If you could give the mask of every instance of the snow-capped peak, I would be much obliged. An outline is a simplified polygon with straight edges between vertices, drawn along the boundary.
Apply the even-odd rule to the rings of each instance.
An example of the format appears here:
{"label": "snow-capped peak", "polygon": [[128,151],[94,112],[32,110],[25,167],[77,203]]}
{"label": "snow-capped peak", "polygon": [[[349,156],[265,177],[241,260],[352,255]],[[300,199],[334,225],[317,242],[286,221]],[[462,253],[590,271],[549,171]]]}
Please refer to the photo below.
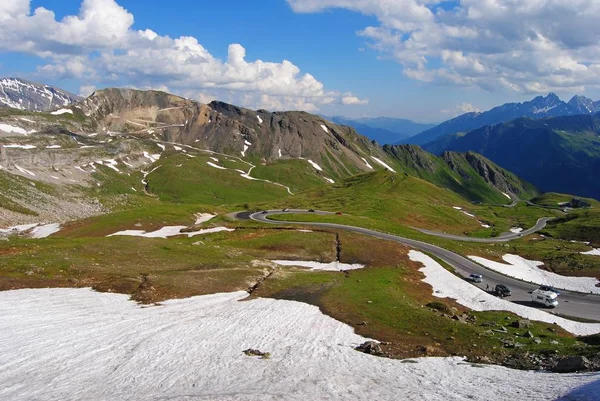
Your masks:
{"label": "snow-capped peak", "polygon": [[36,83],[17,78],[2,78],[0,81],[0,105],[23,110],[38,111],[48,111],[62,108],[80,100],[81,98],[68,92],[62,90],[51,86]]}

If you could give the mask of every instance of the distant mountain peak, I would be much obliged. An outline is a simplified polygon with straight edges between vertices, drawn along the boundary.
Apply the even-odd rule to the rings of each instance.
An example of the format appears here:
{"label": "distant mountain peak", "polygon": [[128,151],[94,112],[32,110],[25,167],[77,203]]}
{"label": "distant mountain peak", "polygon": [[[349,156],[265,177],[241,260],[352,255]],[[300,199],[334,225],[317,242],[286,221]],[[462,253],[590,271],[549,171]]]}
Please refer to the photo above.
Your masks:
{"label": "distant mountain peak", "polygon": [[562,100],[555,93],[551,92],[545,96],[539,95],[531,100],[520,103],[507,103],[480,113],[466,113],[444,122],[435,127],[408,139],[407,142],[422,145],[432,142],[444,136],[459,133],[465,133],[489,125],[500,124],[523,117],[534,119],[583,114],[593,114],[600,111],[600,102],[594,102],[582,96],[573,98],[567,103]]}
{"label": "distant mountain peak", "polygon": [[80,100],[80,97],[61,89],[19,78],[2,78],[0,81],[0,106],[32,111],[48,111],[69,105]]}

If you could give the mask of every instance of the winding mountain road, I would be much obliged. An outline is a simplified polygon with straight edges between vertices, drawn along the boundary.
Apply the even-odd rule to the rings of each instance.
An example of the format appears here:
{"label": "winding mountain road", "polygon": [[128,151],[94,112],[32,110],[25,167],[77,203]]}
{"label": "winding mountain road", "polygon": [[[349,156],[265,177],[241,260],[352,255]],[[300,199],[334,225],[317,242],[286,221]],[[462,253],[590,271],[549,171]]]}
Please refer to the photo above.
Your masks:
{"label": "winding mountain road", "polygon": [[480,238],[461,236],[443,233],[429,230],[416,228],[419,231],[426,234],[448,239],[467,242],[492,243],[497,243],[506,242],[531,234],[543,229],[550,220],[555,219],[552,217],[544,217],[539,219],[534,226],[519,233],[509,233],[503,234],[497,237],[489,238]]}
{"label": "winding mountain road", "polygon": [[[540,286],[525,282],[497,273],[455,253],[434,245],[420,241],[358,227],[332,223],[306,222],[276,221],[267,217],[276,214],[288,214],[307,213],[306,210],[273,210],[264,212],[242,212],[235,214],[237,218],[272,224],[284,225],[288,224],[314,226],[349,231],[399,243],[406,246],[426,252],[440,259],[452,267],[463,277],[467,277],[471,274],[481,274],[484,278],[483,283],[473,284],[484,290],[488,284],[492,288],[497,284],[502,283],[507,285],[512,291],[512,295],[508,300],[519,304],[539,308],[531,300],[530,293]],[[540,308],[552,313],[566,317],[580,318],[600,321],[600,295],[586,294],[567,291],[561,291],[559,306],[552,310]],[[523,232],[522,235],[527,235],[540,229],[544,226],[547,220],[540,219],[535,226]],[[327,215],[333,215],[331,212],[316,211],[310,214]],[[500,242],[506,241],[520,237],[516,235],[504,238]]]}

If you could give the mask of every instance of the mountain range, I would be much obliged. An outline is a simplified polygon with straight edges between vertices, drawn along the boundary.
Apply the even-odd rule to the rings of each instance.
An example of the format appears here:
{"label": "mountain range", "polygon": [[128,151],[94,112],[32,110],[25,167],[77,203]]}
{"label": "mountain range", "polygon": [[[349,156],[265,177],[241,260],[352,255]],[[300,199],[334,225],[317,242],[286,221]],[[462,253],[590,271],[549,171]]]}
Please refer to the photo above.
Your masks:
{"label": "mountain range", "polygon": [[564,116],[541,119],[519,118],[502,124],[488,125],[469,132],[445,136],[424,146],[425,149],[436,154],[442,154],[447,151],[455,151],[460,152],[473,151],[483,155],[532,183],[542,190],[575,194],[600,199],[600,133],[600,113]]}
{"label": "mountain range", "polygon": [[435,126],[435,124],[428,124],[418,123],[410,120],[385,117],[369,118],[361,118],[355,119],[340,116],[324,117],[337,124],[350,126],[363,135],[381,144],[395,144],[403,141],[410,137]]}
{"label": "mountain range", "polygon": [[600,111],[600,101],[594,101],[582,96],[574,96],[568,103],[563,101],[555,93],[549,93],[546,97],[536,96],[533,100],[521,103],[507,103],[484,112],[474,112],[466,113],[435,126],[405,140],[405,143],[424,145],[446,135],[468,132],[487,125],[499,124],[507,122],[517,118],[526,117],[534,119],[581,114],[592,114]]}
{"label": "mountain range", "polygon": [[40,84],[18,78],[4,78],[0,80],[0,106],[32,111],[49,111],[82,100],[82,98],[63,90],[47,85]]}

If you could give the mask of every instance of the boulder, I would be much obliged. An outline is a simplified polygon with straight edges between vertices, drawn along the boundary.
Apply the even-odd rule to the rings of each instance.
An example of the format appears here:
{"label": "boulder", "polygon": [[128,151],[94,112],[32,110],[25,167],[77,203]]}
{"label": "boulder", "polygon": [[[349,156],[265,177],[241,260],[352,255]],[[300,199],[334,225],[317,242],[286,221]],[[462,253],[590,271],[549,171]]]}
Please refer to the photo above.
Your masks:
{"label": "boulder", "polygon": [[380,344],[374,341],[367,341],[355,348],[356,350],[367,354],[374,355],[379,355],[377,356],[383,355],[383,352],[381,348]]}
{"label": "boulder", "polygon": [[531,326],[531,322],[529,320],[525,319],[519,319],[521,320],[517,320],[512,323],[512,327],[520,329],[527,328],[528,328]]}
{"label": "boulder", "polygon": [[563,358],[558,361],[557,365],[552,368],[552,372],[563,373],[567,373],[581,371],[589,368],[590,364],[589,360],[583,356],[573,356],[571,357]]}

